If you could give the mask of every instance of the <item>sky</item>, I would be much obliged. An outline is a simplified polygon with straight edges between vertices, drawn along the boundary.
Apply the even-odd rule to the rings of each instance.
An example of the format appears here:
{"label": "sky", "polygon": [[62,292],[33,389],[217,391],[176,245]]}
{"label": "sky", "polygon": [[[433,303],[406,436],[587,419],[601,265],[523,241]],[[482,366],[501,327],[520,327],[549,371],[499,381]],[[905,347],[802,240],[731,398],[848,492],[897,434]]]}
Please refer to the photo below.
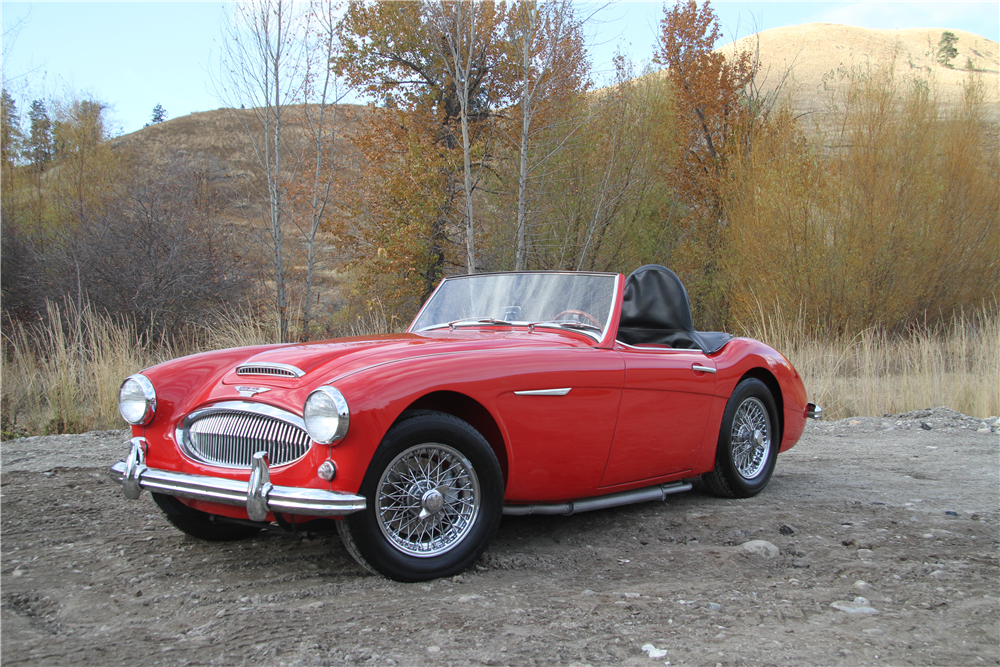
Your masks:
{"label": "sky", "polygon": [[[91,97],[109,105],[111,131],[116,134],[136,131],[149,121],[155,104],[164,106],[168,119],[222,106],[213,88],[210,73],[219,56],[225,3],[220,1],[194,2],[11,2],[0,2],[3,30],[3,85],[13,92],[23,113],[35,98]],[[712,3],[727,42],[761,30],[810,22],[838,23],[878,29],[929,27],[964,30],[1000,42],[1000,3],[994,0],[980,2],[908,1],[814,2],[755,2],[717,1]],[[610,72],[612,59],[619,48],[640,68],[651,61],[658,24],[663,12],[663,2],[613,2],[596,12],[590,31],[590,50],[598,83]],[[590,13],[602,5],[580,2],[580,10]]]}

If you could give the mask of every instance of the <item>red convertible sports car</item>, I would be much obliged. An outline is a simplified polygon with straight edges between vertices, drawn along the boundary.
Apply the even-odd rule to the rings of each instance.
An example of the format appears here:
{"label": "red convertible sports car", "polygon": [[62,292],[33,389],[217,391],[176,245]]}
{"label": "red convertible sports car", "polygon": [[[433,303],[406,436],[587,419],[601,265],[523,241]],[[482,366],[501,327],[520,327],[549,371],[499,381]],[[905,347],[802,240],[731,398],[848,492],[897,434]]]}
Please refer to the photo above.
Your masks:
{"label": "red convertible sports car", "polygon": [[456,574],[476,561],[497,529],[502,514],[566,514],[658,499],[689,489],[699,475],[710,490],[727,497],[750,497],[767,486],[779,453],[795,445],[807,420],[822,411],[808,401],[799,374],[781,354],[756,340],[694,330],[687,292],[675,274],[662,266],[647,265],[630,275],[571,272],[483,273],[444,279],[404,334],[221,350],[165,362],[125,379],[120,392],[120,411],[133,430],[128,457],[109,471],[131,500],[147,489],[170,523],[186,533],[207,540],[241,539],[268,527],[292,529],[319,518],[333,519],[348,551],[367,569],[401,581],[419,581]]}

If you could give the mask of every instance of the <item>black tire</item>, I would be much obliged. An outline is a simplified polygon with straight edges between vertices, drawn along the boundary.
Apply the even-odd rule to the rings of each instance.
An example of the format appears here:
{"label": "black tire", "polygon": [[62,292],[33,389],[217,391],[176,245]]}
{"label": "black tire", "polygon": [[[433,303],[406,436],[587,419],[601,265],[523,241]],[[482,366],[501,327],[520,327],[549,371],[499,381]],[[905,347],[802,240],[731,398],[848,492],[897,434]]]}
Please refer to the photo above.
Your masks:
{"label": "black tire", "polygon": [[261,528],[233,523],[229,523],[224,520],[217,520],[212,515],[189,507],[173,496],[164,494],[152,493],[153,500],[163,512],[168,522],[178,529],[186,534],[199,539],[209,541],[236,541],[246,539],[259,533]]}
{"label": "black tire", "polygon": [[728,401],[720,428],[714,469],[701,477],[709,490],[722,497],[735,498],[747,498],[756,495],[766,487],[772,475],[780,446],[780,430],[774,398],[765,384],[758,379],[748,378],[739,383]]}
{"label": "black tire", "polygon": [[347,550],[365,568],[401,582],[424,581],[460,573],[477,560],[497,530],[502,513],[503,493],[502,474],[496,456],[483,436],[465,421],[444,413],[420,411],[394,425],[377,448],[359,490],[368,503],[366,509],[346,516],[338,527]]}

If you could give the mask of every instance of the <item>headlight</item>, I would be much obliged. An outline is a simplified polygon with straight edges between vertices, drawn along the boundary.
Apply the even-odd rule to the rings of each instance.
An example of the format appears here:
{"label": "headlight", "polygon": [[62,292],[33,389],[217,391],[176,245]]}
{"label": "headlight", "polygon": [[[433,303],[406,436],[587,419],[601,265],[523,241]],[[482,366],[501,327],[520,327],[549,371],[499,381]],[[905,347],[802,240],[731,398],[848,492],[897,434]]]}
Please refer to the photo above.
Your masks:
{"label": "headlight", "polygon": [[144,425],[149,423],[155,414],[156,406],[156,397],[154,388],[149,379],[140,374],[135,374],[126,379],[121,386],[119,394],[119,408],[121,416],[131,425]]}
{"label": "headlight", "polygon": [[303,414],[306,429],[311,438],[315,441],[322,444],[331,444],[344,438],[348,430],[350,418],[348,405],[343,395],[336,388],[329,386],[322,386],[311,393],[305,402]]}

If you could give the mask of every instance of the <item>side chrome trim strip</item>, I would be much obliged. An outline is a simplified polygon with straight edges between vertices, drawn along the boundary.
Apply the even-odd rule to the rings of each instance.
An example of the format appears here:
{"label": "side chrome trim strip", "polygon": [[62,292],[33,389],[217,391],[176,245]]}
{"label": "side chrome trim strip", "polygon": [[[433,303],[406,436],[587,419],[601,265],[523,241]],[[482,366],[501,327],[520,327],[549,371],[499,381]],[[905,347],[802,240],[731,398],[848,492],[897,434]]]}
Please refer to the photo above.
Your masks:
{"label": "side chrome trim strip", "polygon": [[533,390],[523,390],[514,392],[515,395],[524,396],[564,396],[571,392],[571,388],[557,388],[555,389]]}
{"label": "side chrome trim strip", "polygon": [[[315,516],[341,516],[366,509],[366,501],[363,496],[342,492],[308,488],[274,486],[270,482],[266,467],[261,470],[255,467],[256,479],[252,473],[250,482],[148,468],[142,463],[147,445],[145,438],[138,437],[131,440],[132,449],[127,461],[115,463],[108,471],[109,477],[123,486],[127,499],[137,499],[142,490],[180,497],[237,506],[246,507],[251,520],[263,521],[268,511]],[[128,494],[136,489],[134,497]]]}
{"label": "side chrome trim strip", "polygon": [[710,367],[704,366],[699,364],[695,364],[692,366],[692,370],[698,372],[702,372],[714,374],[717,373],[717,369]]}

